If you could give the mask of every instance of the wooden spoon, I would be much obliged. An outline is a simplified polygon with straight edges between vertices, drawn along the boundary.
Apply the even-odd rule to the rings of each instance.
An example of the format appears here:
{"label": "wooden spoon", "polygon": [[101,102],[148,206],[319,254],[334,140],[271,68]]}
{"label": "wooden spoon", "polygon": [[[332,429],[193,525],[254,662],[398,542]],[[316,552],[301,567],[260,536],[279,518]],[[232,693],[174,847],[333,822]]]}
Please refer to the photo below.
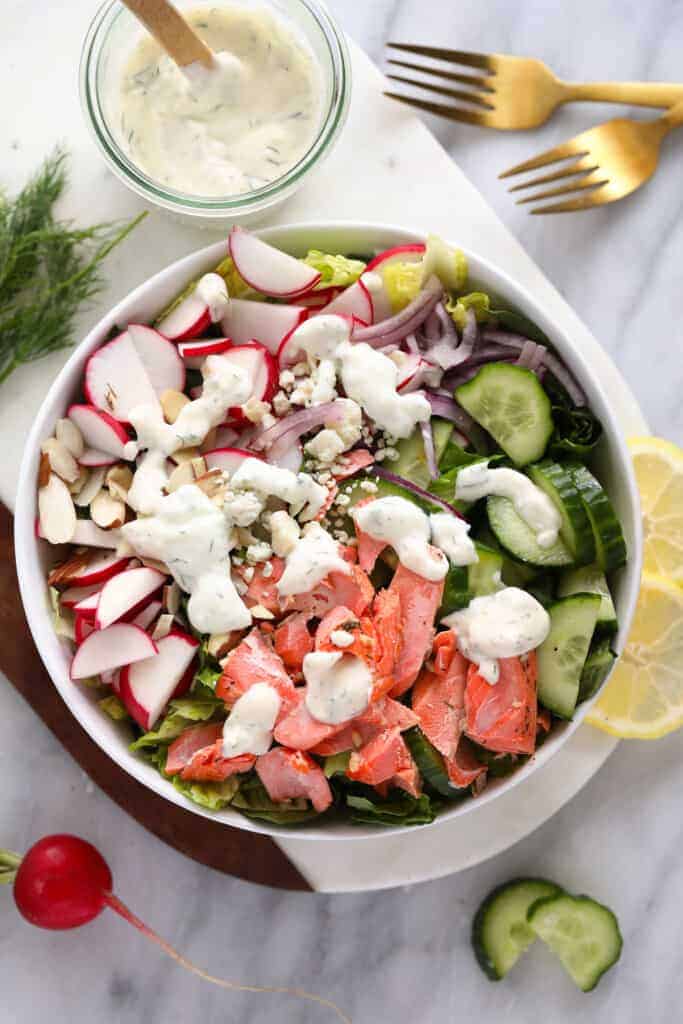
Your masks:
{"label": "wooden spoon", "polygon": [[211,68],[214,63],[213,53],[175,7],[167,0],[123,0],[124,4],[145,26],[179,67],[183,68],[197,61],[207,68]]}

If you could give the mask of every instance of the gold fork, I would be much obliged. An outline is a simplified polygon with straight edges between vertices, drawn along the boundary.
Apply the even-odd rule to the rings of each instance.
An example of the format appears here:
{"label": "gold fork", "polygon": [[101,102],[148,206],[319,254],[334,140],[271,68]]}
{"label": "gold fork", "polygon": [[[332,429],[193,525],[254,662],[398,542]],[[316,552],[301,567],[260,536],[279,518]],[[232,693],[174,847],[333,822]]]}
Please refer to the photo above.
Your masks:
{"label": "gold fork", "polygon": [[499,176],[504,178],[538,169],[557,162],[574,158],[559,169],[513,187],[511,192],[557,181],[564,182],[558,186],[518,200],[522,204],[578,193],[575,198],[547,206],[534,208],[529,212],[536,214],[578,211],[610,203],[625,197],[645,183],[657,168],[662,140],[673,129],[683,124],[683,100],[656,120],[643,121],[616,119],[582,133],[565,143],[514,167]]}
{"label": "gold fork", "polygon": [[485,54],[427,46],[387,43],[390,48],[411,54],[477,69],[486,74],[465,74],[423,64],[390,59],[389,64],[466,86],[467,90],[422,81],[402,75],[388,74],[390,79],[437,94],[449,102],[437,103],[391,92],[386,95],[425,111],[457,121],[504,130],[518,130],[536,127],[544,123],[559,105],[574,101],[611,102],[662,108],[669,108],[683,98],[683,85],[650,83],[567,83],[558,79],[543,62],[533,59],[495,54]]}

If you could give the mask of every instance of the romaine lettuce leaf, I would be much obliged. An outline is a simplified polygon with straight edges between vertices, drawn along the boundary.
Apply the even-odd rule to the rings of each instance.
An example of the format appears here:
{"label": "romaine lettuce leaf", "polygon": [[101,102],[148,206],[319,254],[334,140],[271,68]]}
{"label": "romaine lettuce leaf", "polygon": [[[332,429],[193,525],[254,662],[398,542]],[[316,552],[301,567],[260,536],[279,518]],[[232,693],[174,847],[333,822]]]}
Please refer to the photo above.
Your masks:
{"label": "romaine lettuce leaf", "polygon": [[155,730],[145,733],[132,743],[129,749],[133,752],[169,743],[176,738],[189,726],[198,722],[207,722],[214,718],[220,719],[224,714],[225,709],[223,702],[214,697],[210,698],[203,698],[196,699],[181,699],[170,702],[168,712],[165,717]]}
{"label": "romaine lettuce leaf", "polygon": [[177,774],[171,780],[175,789],[193,802],[211,811],[219,811],[232,803],[240,787],[241,776],[237,775],[232,776],[220,783],[204,783],[184,781]]}
{"label": "romaine lettuce leaf", "polygon": [[319,813],[312,808],[307,800],[302,798],[289,801],[285,804],[271,801],[263,784],[254,772],[251,776],[245,777],[239,790],[233,800],[232,805],[247,817],[282,825],[295,825],[319,817]]}
{"label": "romaine lettuce leaf", "polygon": [[118,722],[123,721],[130,720],[130,717],[124,704],[117,695],[112,694],[98,701],[98,705],[109,717]]}
{"label": "romaine lettuce leaf", "polygon": [[366,824],[391,827],[396,826],[410,826],[432,823],[439,807],[439,803],[423,793],[418,799],[400,790],[393,790],[391,796],[384,800],[371,798],[350,793],[346,795],[346,803],[350,810],[351,822],[359,824]]}
{"label": "romaine lettuce leaf", "polygon": [[303,261],[321,274],[320,282],[316,285],[316,290],[331,287],[338,287],[343,288],[355,283],[365,270],[366,264],[359,260],[353,259],[340,255],[327,254],[319,250],[310,250]]}
{"label": "romaine lettuce leaf", "polygon": [[324,775],[329,779],[336,775],[344,775],[348,767],[350,758],[350,751],[347,751],[326,757],[324,763]]}
{"label": "romaine lettuce leaf", "polygon": [[381,271],[381,276],[394,314],[398,313],[417,297],[422,285],[422,261],[397,261],[393,263],[389,262]]}

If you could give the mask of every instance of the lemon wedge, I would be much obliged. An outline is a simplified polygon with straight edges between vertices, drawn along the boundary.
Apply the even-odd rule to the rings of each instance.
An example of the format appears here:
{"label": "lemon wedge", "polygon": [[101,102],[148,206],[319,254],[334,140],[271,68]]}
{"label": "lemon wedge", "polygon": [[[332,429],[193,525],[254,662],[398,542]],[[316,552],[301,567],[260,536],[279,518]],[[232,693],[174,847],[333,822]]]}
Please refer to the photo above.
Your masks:
{"label": "lemon wedge", "polygon": [[664,577],[647,572],[643,574],[638,604],[626,647],[599,699],[591,709],[586,721],[608,733],[622,738],[657,739],[683,726],[683,589]]}
{"label": "lemon wedge", "polygon": [[656,437],[634,437],[628,441],[631,452],[641,498],[644,536],[644,569],[648,572],[658,574],[683,584],[683,450],[672,443]]}

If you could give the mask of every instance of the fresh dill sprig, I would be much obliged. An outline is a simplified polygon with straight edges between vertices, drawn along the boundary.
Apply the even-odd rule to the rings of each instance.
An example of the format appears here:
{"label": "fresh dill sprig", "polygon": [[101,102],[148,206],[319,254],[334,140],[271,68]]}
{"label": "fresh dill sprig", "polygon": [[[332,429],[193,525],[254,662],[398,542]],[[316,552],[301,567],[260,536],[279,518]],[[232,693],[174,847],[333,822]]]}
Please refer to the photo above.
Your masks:
{"label": "fresh dill sprig", "polygon": [[16,367],[73,344],[72,331],[74,318],[80,307],[94,297],[102,287],[101,263],[108,254],[145,216],[145,212],[126,224],[105,223],[88,228],[79,228],[54,218],[53,207],[66,185],[66,154],[58,148],[44,163],[15,199],[10,200],[0,194],[0,384],[4,381]]}

